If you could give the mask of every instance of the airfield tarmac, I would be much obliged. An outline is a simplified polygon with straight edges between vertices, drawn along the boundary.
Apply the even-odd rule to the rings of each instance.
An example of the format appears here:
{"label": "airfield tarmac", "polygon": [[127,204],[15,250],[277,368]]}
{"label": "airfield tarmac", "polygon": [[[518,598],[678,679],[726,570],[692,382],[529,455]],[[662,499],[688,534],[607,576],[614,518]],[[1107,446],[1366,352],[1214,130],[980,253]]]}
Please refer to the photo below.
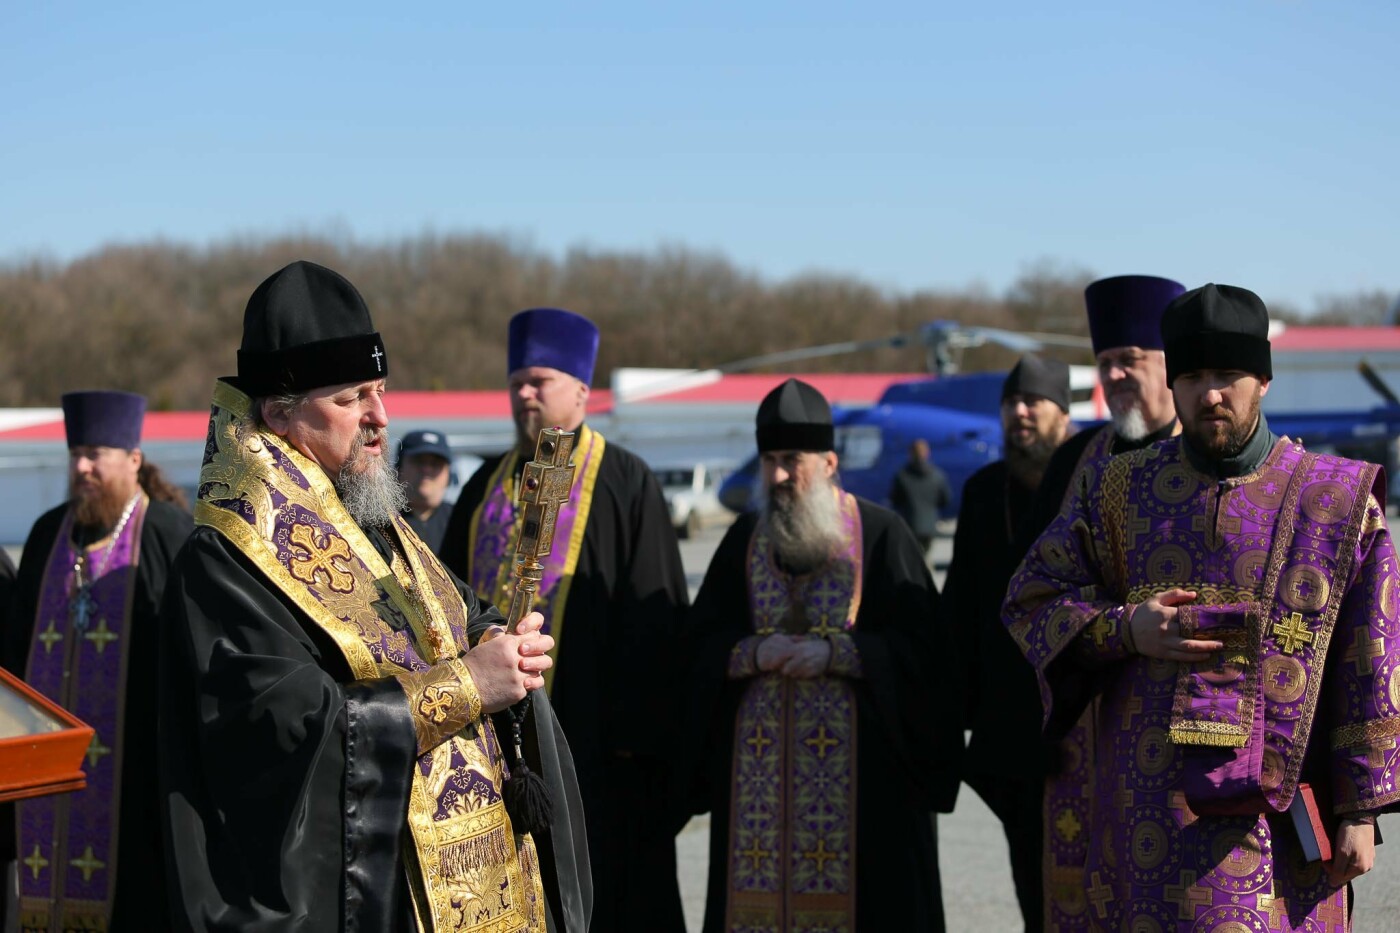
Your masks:
{"label": "airfield tarmac", "polygon": [[[1006,842],[999,822],[975,793],[963,786],[954,812],[938,818],[938,840],[943,897],[948,933],[1006,933],[1023,929],[1009,870]],[[1397,842],[1378,848],[1376,869],[1354,882],[1355,899],[1354,933],[1391,933],[1400,928],[1400,825],[1400,819],[1388,815],[1382,819],[1382,832]],[[708,857],[709,815],[692,819],[677,838],[677,851],[680,880],[688,930],[697,933],[702,925]],[[680,543],[692,598],[725,528],[709,528],[692,540]],[[951,552],[951,537],[937,538],[932,550],[936,580],[940,588]],[[1392,534],[1400,534],[1400,520],[1390,520]]]}

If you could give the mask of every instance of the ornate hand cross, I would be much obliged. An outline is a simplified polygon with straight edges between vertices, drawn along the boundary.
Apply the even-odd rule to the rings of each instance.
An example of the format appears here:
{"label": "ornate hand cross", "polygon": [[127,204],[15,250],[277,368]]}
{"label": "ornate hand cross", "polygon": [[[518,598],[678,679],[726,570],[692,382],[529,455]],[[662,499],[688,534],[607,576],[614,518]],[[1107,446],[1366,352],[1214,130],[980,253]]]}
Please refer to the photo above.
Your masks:
{"label": "ornate hand cross", "polygon": [[535,458],[524,465],[519,498],[523,506],[523,516],[515,557],[517,581],[508,616],[508,629],[513,631],[520,620],[530,612],[543,574],[541,559],[550,555],[559,509],[569,500],[575,469],[570,462],[576,435],[558,428],[547,428],[540,431]]}

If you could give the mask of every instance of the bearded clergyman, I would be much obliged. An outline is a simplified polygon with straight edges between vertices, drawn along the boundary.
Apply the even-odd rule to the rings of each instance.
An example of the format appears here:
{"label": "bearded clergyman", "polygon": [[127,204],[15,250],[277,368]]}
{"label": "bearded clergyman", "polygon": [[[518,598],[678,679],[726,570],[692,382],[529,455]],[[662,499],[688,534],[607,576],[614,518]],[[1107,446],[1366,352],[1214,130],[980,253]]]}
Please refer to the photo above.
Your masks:
{"label": "bearded clergyman", "polygon": [[23,801],[13,807],[17,827],[8,844],[17,846],[17,887],[7,878],[7,895],[18,898],[18,928],[29,931],[142,931],[164,929],[159,909],[152,922],[151,904],[163,905],[165,892],[154,780],[157,703],[155,685],[158,615],[173,559],[192,529],[189,513],[149,495],[140,482],[144,458],[140,442],[147,400],[139,395],[114,390],[65,393],[62,402],[69,457],[69,500],[38,518],[24,546],[17,584],[12,625],[4,632],[4,665],[95,729],[84,763],[88,787],[75,793]]}
{"label": "bearded clergyman", "polygon": [[1378,466],[1317,452],[1273,433],[1260,406],[1273,378],[1266,307],[1256,294],[1240,287],[1208,284],[1173,299],[1160,319],[1166,374],[1182,429],[1180,436],[1118,456],[1076,478],[1067,505],[1034,544],[1010,584],[1003,615],[1009,631],[1036,670],[1046,721],[1075,720],[1086,707],[1093,722],[1093,794],[1063,821],[1087,845],[1074,928],[1229,933],[1233,931],[1302,930],[1341,933],[1351,928],[1351,880],[1373,867],[1376,814],[1399,809],[1400,727],[1400,570],[1385,516],[1385,481]]}
{"label": "bearded clergyman", "polygon": [[[195,517],[196,529],[176,562],[166,601],[162,646],[160,768],[177,930],[434,931],[583,931],[588,917],[587,860],[568,752],[541,690],[553,643],[535,612],[506,632],[501,615],[445,569],[402,517],[406,495],[387,459],[386,352],[360,293],[341,275],[307,261],[277,271],[254,292],[247,306],[237,374],[216,384]],[[524,750],[499,727],[529,693],[533,739]]]}
{"label": "bearded clergyman", "polygon": [[688,632],[695,658],[691,734],[697,735],[688,791],[693,812],[712,812],[705,931],[942,930],[944,926],[932,811],[951,812],[957,789],[962,734],[955,689],[934,686],[956,669],[935,586],[913,533],[895,514],[840,489],[830,404],[813,386],[790,378],[764,398],[756,416],[766,505],[738,519],[718,547],[696,599]]}
{"label": "bearded clergyman", "polygon": [[972,733],[963,769],[965,779],[1001,821],[1007,839],[1014,882],[1027,933],[1043,929],[1042,841],[1043,802],[1048,755],[1035,753],[1041,748],[1041,709],[1034,672],[1002,625],[1000,611],[1007,584],[1024,554],[1016,545],[1016,531],[1029,511],[1050,458],[1071,431],[1069,367],[1062,362],[1026,354],[1003,382],[1000,410],[1005,457],[978,470],[964,484],[952,556],[944,588],[945,615],[958,633],[966,693],[965,719]]}

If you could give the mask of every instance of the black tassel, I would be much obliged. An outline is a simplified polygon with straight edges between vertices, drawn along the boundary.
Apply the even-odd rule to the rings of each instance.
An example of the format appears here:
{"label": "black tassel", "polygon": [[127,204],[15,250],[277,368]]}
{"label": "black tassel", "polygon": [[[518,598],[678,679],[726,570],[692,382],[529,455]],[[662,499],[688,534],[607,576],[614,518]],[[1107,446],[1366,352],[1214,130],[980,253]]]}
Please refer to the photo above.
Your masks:
{"label": "black tassel", "polygon": [[529,708],[528,697],[525,702],[507,711],[511,721],[511,750],[510,775],[503,785],[504,805],[516,832],[521,833],[540,834],[548,831],[553,817],[553,804],[548,786],[543,777],[529,769],[523,754],[522,725]]}

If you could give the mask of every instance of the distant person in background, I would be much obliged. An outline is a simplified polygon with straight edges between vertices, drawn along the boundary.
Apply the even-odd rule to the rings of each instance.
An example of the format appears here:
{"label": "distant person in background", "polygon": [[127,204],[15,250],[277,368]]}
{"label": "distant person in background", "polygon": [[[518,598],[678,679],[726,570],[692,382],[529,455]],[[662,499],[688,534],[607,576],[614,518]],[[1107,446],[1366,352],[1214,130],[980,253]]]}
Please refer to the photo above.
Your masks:
{"label": "distant person in background", "polygon": [[1043,930],[1042,831],[1045,756],[1034,753],[1041,745],[1041,703],[1035,673],[1000,621],[1007,584],[1024,555],[1016,544],[1016,531],[1030,509],[1050,457],[1071,432],[1069,367],[1063,362],[1026,355],[1017,363],[1004,381],[1000,408],[1005,458],[982,467],[967,480],[962,493],[952,555],[944,589],[946,616],[958,635],[959,657],[965,673],[966,699],[964,720],[973,732],[964,765],[964,780],[981,796],[1002,823],[1008,843],[1013,878],[1027,933]]}
{"label": "distant person in background", "polygon": [[910,446],[908,460],[895,476],[890,493],[891,507],[908,524],[923,552],[927,554],[937,530],[937,525],[943,511],[951,501],[951,492],[947,477],[942,470],[929,460],[930,449],[926,439],[916,439]]}
{"label": "distant person in background", "polygon": [[[146,493],[139,479],[144,458],[139,446],[146,399],[126,392],[69,392],[62,400],[69,451],[69,501],[45,513],[34,524],[22,553],[13,612],[3,636],[3,665],[96,729],[84,764],[88,787],[75,793],[29,800],[7,808],[0,832],[18,815],[18,833],[4,832],[9,859],[18,840],[18,917],[21,930],[164,931],[166,898],[155,780],[157,615],[173,558],[193,529],[189,513]],[[6,895],[14,899],[16,874],[7,874]]]}
{"label": "distant person in background", "polygon": [[434,553],[440,553],[443,540],[453,509],[452,504],[443,501],[451,479],[451,452],[442,433],[431,430],[420,430],[407,433],[399,445],[397,457],[397,473],[407,492],[408,506],[405,517],[410,526]]}
{"label": "distant person in background", "polygon": [[545,681],[551,702],[569,739],[584,805],[595,898],[590,929],[612,933],[683,933],[684,921],[677,875],[675,836],[678,827],[660,815],[668,800],[676,715],[683,698],[667,678],[678,672],[679,641],[689,593],[674,527],[656,476],[640,458],[584,423],[600,336],[591,320],[564,309],[538,308],[517,313],[509,322],[507,376],[517,437],[515,449],[485,461],[461,492],[441,550],[442,561],[485,598],[509,607],[514,587],[510,570],[519,530],[518,486],[525,463],[534,458],[540,429],[557,426],[577,433],[573,455],[575,474],[569,503],[560,510],[552,551],[546,559],[536,607],[545,617],[544,632],[555,638],[558,665]]}

